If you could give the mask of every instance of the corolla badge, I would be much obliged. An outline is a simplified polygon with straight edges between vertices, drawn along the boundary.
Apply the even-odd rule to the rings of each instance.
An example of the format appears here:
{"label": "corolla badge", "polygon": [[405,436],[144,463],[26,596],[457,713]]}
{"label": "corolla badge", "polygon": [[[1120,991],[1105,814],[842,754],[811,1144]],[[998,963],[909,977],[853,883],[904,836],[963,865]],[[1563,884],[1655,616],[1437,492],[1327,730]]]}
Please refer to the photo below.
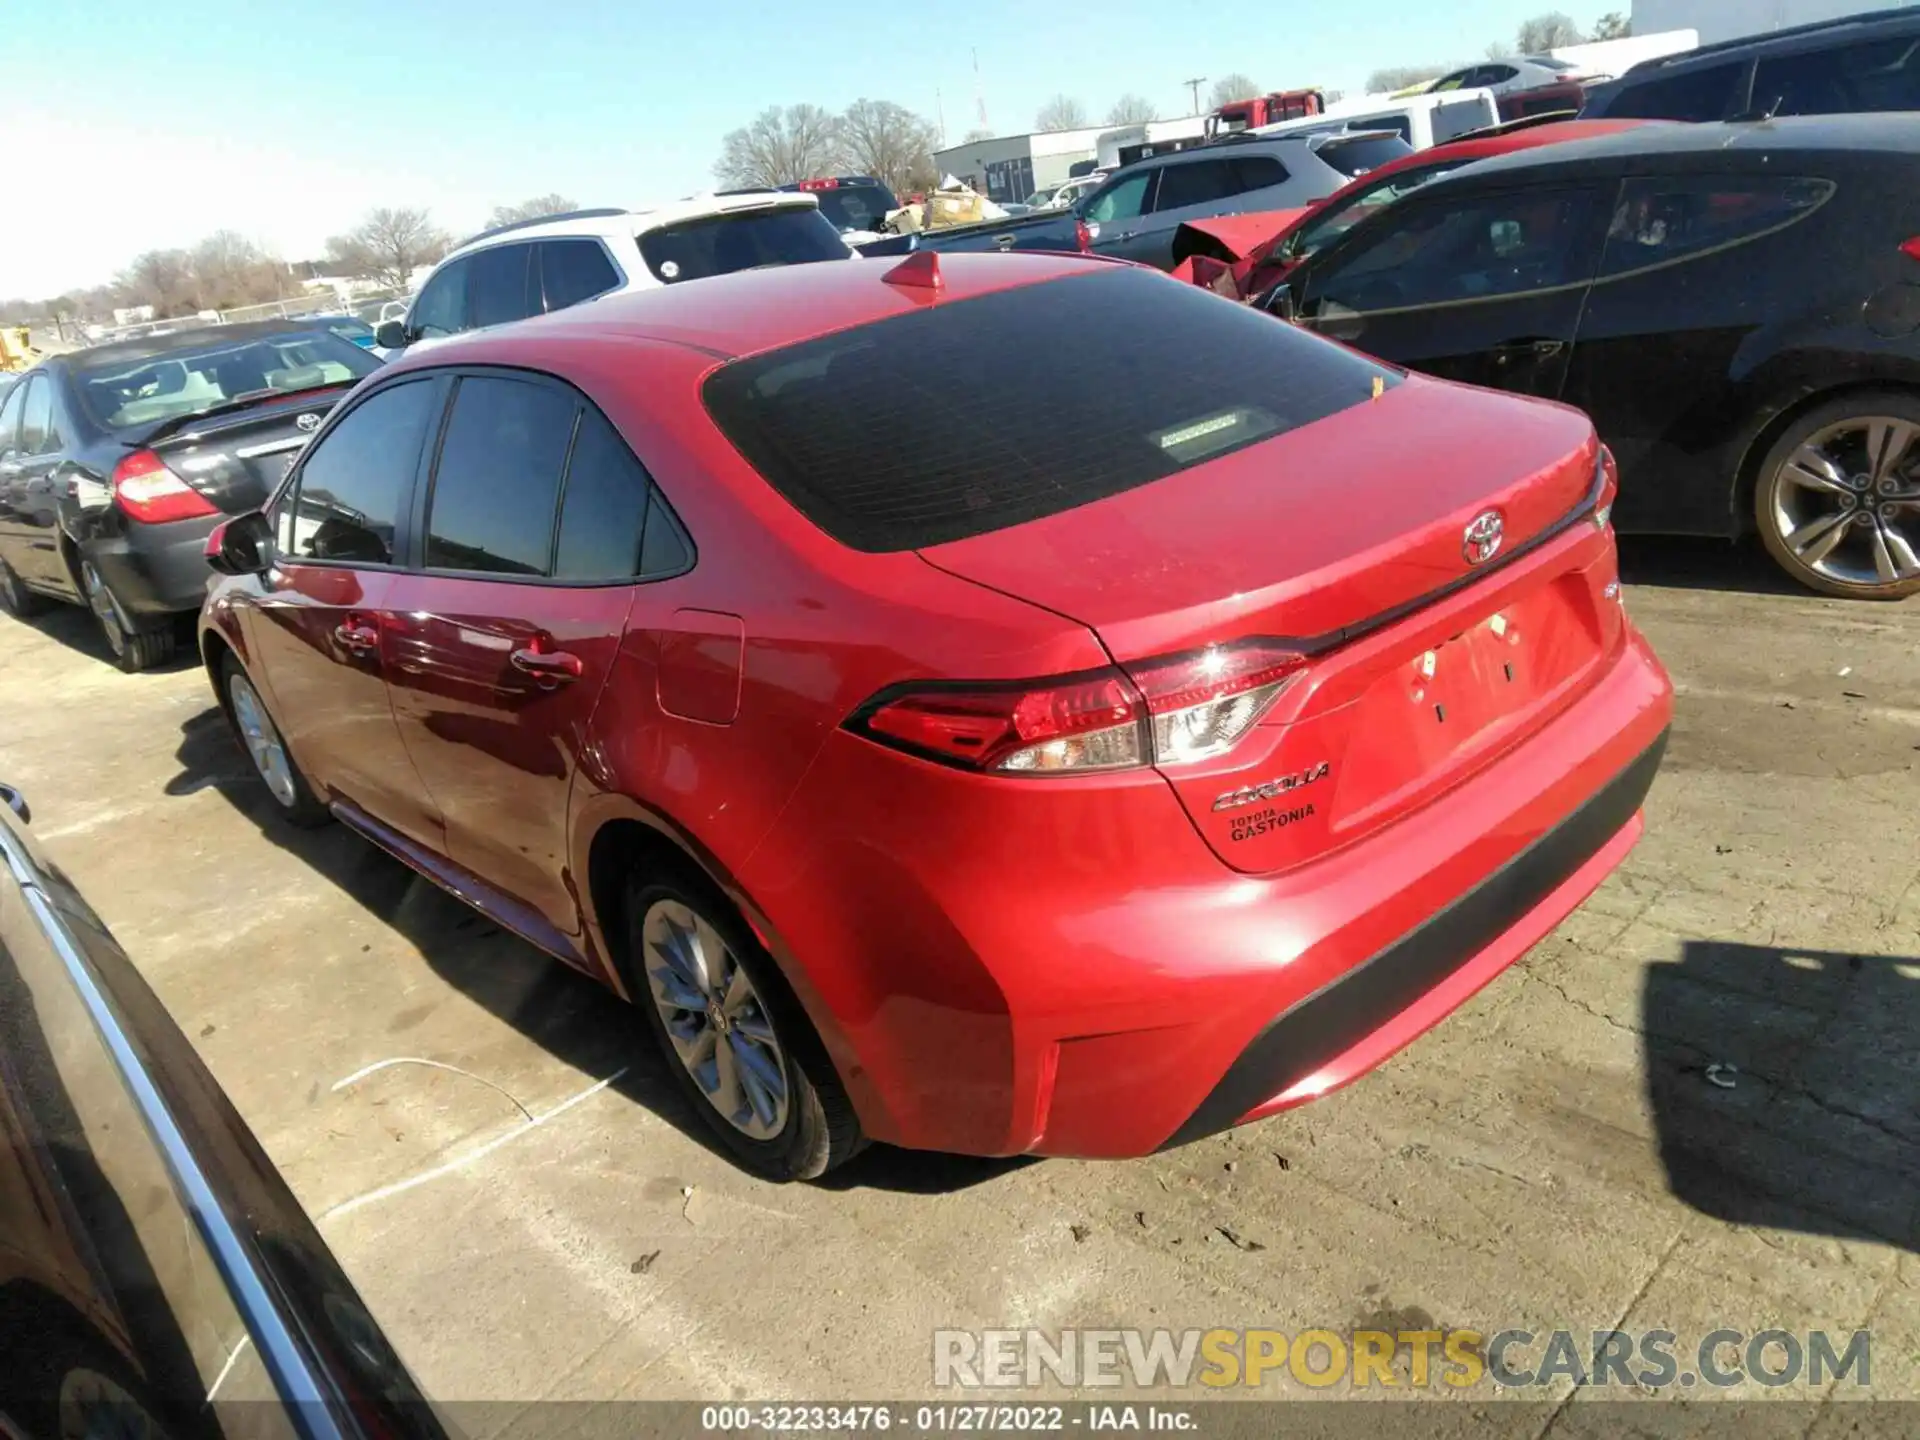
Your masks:
{"label": "corolla badge", "polygon": [[306,412],[298,415],[294,422],[298,430],[307,433],[311,433],[319,428],[322,418],[318,413]]}
{"label": "corolla badge", "polygon": [[1504,522],[1499,510],[1488,510],[1475,517],[1466,527],[1463,534],[1463,554],[1469,565],[1479,565],[1490,561],[1500,550],[1504,534]]}

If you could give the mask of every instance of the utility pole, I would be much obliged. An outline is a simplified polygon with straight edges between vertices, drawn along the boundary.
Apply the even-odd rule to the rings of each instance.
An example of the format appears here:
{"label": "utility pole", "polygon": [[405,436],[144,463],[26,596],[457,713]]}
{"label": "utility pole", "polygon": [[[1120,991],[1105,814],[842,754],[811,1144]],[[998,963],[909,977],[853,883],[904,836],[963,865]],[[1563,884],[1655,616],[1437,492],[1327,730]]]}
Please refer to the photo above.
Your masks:
{"label": "utility pole", "polygon": [[984,92],[980,74],[977,50],[975,47],[972,51],[972,59],[975,83],[977,116],[978,124],[981,129],[990,129],[984,98]]}
{"label": "utility pole", "polygon": [[1199,114],[1198,93],[1199,86],[1205,83],[1206,77],[1199,77],[1183,81],[1190,89],[1192,98],[1191,103],[1192,107],[1190,113],[1195,115]]}

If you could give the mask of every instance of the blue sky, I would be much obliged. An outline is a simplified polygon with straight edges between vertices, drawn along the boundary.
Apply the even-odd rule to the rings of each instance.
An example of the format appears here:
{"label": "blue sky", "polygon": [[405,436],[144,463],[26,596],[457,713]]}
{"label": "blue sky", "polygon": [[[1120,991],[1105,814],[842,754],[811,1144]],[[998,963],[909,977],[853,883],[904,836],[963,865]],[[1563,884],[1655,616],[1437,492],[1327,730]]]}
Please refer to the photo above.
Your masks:
{"label": "blue sky", "polygon": [[217,228],[237,229],[292,259],[308,255],[374,205],[424,204],[453,232],[473,230],[493,205],[557,190],[588,204],[639,204],[708,187],[720,136],[768,105],[810,101],[836,109],[864,95],[943,115],[951,143],[975,123],[974,47],[991,128],[1017,134],[1052,93],[1076,95],[1097,119],[1122,92],[1142,92],[1171,114],[1185,110],[1184,78],[1242,71],[1268,89],[1316,84],[1353,90],[1378,66],[1474,58],[1542,9],[1566,8],[1582,26],[1628,0],[1589,0],[1585,7],[1543,0],[1358,5],[1332,0],[1248,0],[1211,6],[1135,0],[1052,5],[1006,0],[802,0],[755,6],[600,0],[254,0],[250,3],[129,0],[0,3],[0,68],[9,78],[5,128],[13,195],[35,198],[36,224],[0,229],[0,295],[41,295],[106,280],[139,250],[186,244]]}

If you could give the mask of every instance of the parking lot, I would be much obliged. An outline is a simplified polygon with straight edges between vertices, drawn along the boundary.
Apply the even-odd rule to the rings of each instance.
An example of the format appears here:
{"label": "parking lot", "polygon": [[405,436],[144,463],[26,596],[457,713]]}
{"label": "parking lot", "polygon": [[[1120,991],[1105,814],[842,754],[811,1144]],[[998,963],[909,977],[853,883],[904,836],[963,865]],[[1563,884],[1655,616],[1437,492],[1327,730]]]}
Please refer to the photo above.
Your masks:
{"label": "parking lot", "polygon": [[[1582,910],[1465,1009],[1369,1079],[1308,1108],[1137,1163],[988,1162],[875,1150],[818,1186],[764,1187],[712,1151],[648,1051],[636,1016],[339,827],[301,833],[279,824],[190,659],[138,677],[112,669],[84,611],[0,623],[0,775],[31,799],[36,832],[132,954],[284,1173],[430,1395],[449,1400],[895,1396],[932,1392],[931,1333],[941,1327],[1241,1326],[1709,1331],[1872,1327],[1875,1396],[1920,1397],[1920,914],[1920,610],[1820,600],[1786,588],[1763,559],[1707,545],[1627,543],[1628,607],[1668,663],[1681,693],[1674,736],[1637,851]],[[543,1424],[511,1405],[488,1411],[495,1430]]]}

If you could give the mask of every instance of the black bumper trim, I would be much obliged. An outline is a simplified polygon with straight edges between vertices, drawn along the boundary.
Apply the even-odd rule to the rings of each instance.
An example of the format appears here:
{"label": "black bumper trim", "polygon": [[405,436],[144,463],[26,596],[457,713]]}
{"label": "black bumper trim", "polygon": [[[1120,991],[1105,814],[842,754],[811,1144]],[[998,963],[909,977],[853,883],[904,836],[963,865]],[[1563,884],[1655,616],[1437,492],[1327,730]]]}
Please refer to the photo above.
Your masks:
{"label": "black bumper trim", "polygon": [[1232,1127],[1245,1114],[1316,1072],[1415,1002],[1493,942],[1561,885],[1628,823],[1644,801],[1660,765],[1669,736],[1664,730],[1656,742],[1559,824],[1470,891],[1378,953],[1280,1014],[1251,1042],[1189,1118],[1161,1148],[1172,1148]]}

